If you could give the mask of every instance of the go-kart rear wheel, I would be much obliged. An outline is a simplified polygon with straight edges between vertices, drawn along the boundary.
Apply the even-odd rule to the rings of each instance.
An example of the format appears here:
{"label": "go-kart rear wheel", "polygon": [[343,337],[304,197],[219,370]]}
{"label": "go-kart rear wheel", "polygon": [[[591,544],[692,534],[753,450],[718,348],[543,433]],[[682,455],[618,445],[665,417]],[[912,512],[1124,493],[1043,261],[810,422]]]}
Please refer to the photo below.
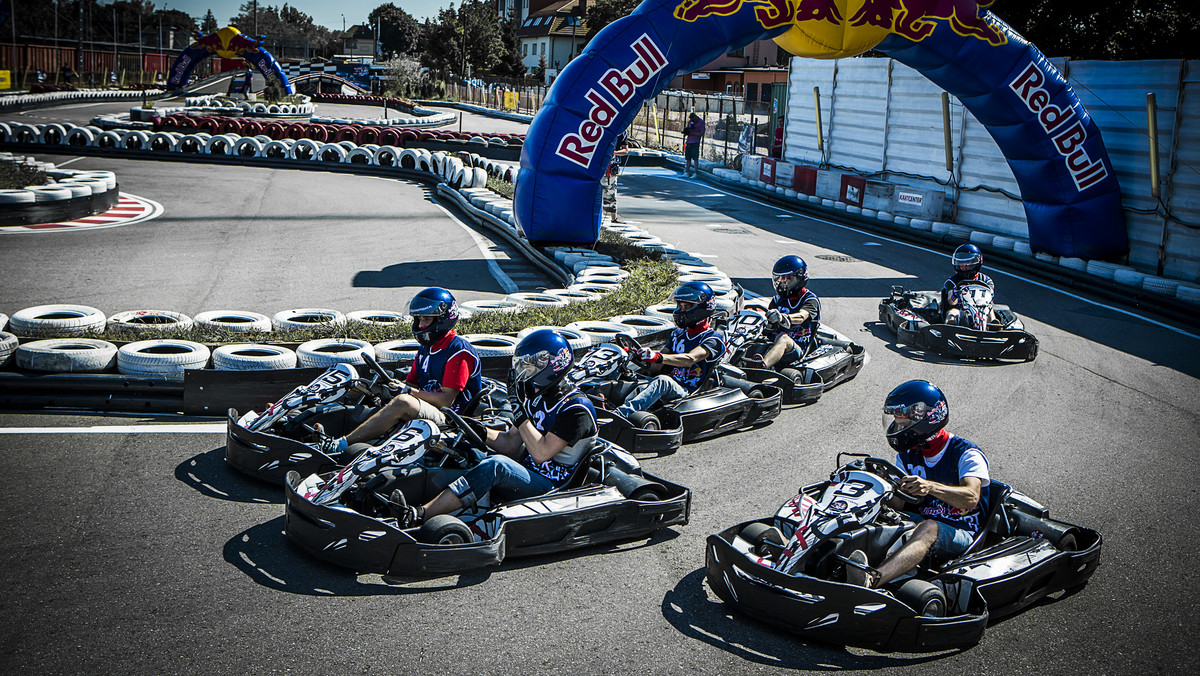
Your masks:
{"label": "go-kart rear wheel", "polygon": [[790,380],[796,385],[808,384],[805,381],[805,373],[799,369],[791,368],[785,368],[780,371],[781,375],[782,375]]}
{"label": "go-kart rear wheel", "polygon": [[740,531],[739,537],[751,543],[755,554],[761,557],[765,557],[773,553],[771,545],[784,546],[786,542],[781,533],[777,528],[758,522],[749,524]]}
{"label": "go-kart rear wheel", "polygon": [[894,594],[897,599],[914,609],[918,616],[933,617],[945,617],[947,602],[944,592],[933,583],[914,578],[905,582]]}
{"label": "go-kart rear wheel", "polygon": [[1064,552],[1074,552],[1079,550],[1076,538],[1073,533],[1067,533],[1061,537],[1056,545],[1057,549]]}
{"label": "go-kart rear wheel", "polygon": [[437,515],[426,520],[421,526],[416,536],[417,540],[426,544],[449,545],[469,543],[473,540],[469,527],[463,521],[451,515]]}
{"label": "go-kart rear wheel", "polygon": [[628,417],[634,427],[649,430],[661,430],[661,423],[657,416],[646,411],[635,411]]}
{"label": "go-kart rear wheel", "polygon": [[661,501],[662,497],[658,488],[652,485],[648,485],[638,489],[628,496],[630,500],[646,502],[656,502]]}
{"label": "go-kart rear wheel", "polygon": [[1030,362],[1035,360],[1037,356],[1039,346],[1037,338],[1033,338],[1031,346],[1028,354],[1025,359],[1026,362]]}

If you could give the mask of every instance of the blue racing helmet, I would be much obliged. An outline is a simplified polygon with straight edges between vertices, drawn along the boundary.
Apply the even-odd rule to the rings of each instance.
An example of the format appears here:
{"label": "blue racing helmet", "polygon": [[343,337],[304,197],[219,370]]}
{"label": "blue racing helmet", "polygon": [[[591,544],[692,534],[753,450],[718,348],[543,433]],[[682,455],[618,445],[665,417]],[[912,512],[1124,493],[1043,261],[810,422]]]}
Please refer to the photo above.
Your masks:
{"label": "blue racing helmet", "polygon": [[803,259],[795,255],[781,257],[775,264],[772,271],[772,282],[775,289],[780,295],[786,297],[794,295],[799,291],[804,288],[808,280],[807,265]]}
{"label": "blue racing helmet", "polygon": [[[412,330],[415,338],[423,346],[429,347],[448,334],[455,326],[459,317],[458,306],[452,294],[444,288],[430,287],[421,291],[410,300],[408,314],[412,316]],[[422,327],[421,318],[434,318],[427,326]]]}
{"label": "blue racing helmet", "polygon": [[904,383],[892,390],[885,400],[883,411],[883,426],[889,445],[898,452],[903,452],[931,438],[947,425],[949,418],[948,404],[945,396],[939,388],[925,380],[913,380]]}
{"label": "blue racing helmet", "polygon": [[676,303],[676,309],[672,317],[679,328],[687,328],[701,323],[710,317],[714,313],[716,306],[714,291],[704,282],[687,282],[677,287],[672,296],[672,300]]}
{"label": "blue racing helmet", "polygon": [[972,273],[981,271],[983,259],[982,253],[976,245],[970,244],[963,244],[957,248],[953,254],[953,264],[956,271],[964,273],[972,272]]}
{"label": "blue racing helmet", "polygon": [[556,385],[563,379],[573,363],[573,353],[566,339],[554,329],[540,329],[530,333],[519,341],[515,349],[510,372],[510,384],[522,389],[531,389],[533,395],[539,394]]}

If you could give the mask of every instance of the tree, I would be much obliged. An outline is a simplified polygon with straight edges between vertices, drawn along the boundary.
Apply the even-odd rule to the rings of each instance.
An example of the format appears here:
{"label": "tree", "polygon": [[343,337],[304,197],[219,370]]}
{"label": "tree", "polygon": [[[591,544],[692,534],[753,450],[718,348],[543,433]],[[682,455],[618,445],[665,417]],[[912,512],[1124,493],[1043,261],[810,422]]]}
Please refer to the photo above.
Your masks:
{"label": "tree", "polygon": [[391,3],[377,6],[369,15],[369,19],[378,32],[381,52],[385,55],[404,55],[420,53],[421,26],[411,14]]}
{"label": "tree", "polygon": [[1130,0],[1120,3],[1104,3],[1100,5],[1082,0],[1004,0],[994,4],[990,10],[1050,57],[1067,57],[1077,60],[1134,60],[1171,58],[1194,59],[1200,54],[1200,6],[1193,0]]}
{"label": "tree", "polygon": [[512,16],[503,20],[501,24],[501,30],[503,50],[500,60],[496,67],[496,74],[505,77],[522,78],[528,73],[523,61],[520,48],[520,41],[517,36],[518,20]]}
{"label": "tree", "polygon": [[240,6],[239,15],[230,18],[229,24],[248,36],[262,41],[264,47],[275,52],[277,57],[286,57],[288,52],[298,56],[312,53],[331,54],[336,44],[335,36],[329,29],[315,24],[311,17],[299,10],[286,4],[281,7],[258,5],[256,14],[254,2],[245,2]]}
{"label": "tree", "polygon": [[477,73],[492,72],[500,60],[503,46],[493,4],[479,0],[468,0],[457,10],[453,4],[440,11],[437,20],[426,22],[422,42],[426,47],[421,53],[421,64],[446,74],[456,74],[465,78],[467,72]]}
{"label": "tree", "polygon": [[531,71],[531,75],[537,82],[544,82],[546,74],[547,64],[545,56],[541,55],[537,64]]}
{"label": "tree", "polygon": [[214,15],[211,9],[209,9],[206,14],[201,24],[200,32],[206,35],[216,32],[220,28]]}
{"label": "tree", "polygon": [[639,5],[641,0],[599,0],[587,9],[585,20],[588,28],[585,38],[588,42],[604,28],[613,22],[628,15]]}

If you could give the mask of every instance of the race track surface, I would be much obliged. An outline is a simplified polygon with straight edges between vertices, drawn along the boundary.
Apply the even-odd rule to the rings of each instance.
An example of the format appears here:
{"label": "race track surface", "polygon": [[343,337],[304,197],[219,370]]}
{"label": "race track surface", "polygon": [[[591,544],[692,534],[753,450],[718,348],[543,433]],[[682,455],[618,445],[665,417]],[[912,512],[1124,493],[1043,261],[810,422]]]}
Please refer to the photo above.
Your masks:
{"label": "race track surface", "polygon": [[[34,412],[0,414],[1,567],[7,588],[0,639],[0,666],[8,673],[148,673],[749,674],[821,671],[1001,674],[1196,673],[1200,619],[1193,547],[1200,422],[1200,344],[1194,328],[1157,317],[1152,321],[1009,274],[985,261],[1001,302],[1011,305],[1042,344],[1036,362],[1019,364],[961,363],[911,352],[877,324],[877,304],[893,285],[934,289],[951,273],[947,254],[776,209],[661,169],[631,170],[621,177],[620,212],[664,240],[703,256],[756,294],[769,294],[769,267],[782,254],[805,257],[827,324],[867,347],[871,360],[858,377],[830,391],[814,406],[787,408],[772,424],[687,446],[671,456],[643,459],[646,469],[694,490],[691,522],[633,543],[508,562],[498,568],[435,579],[385,579],[320,565],[284,539],[282,492],[225,467],[220,420]],[[802,485],[826,478],[839,450],[888,455],[880,425],[881,401],[891,388],[910,377],[933,380],[950,397],[951,429],[981,445],[994,475],[1047,505],[1055,517],[1101,530],[1105,538],[1100,569],[1083,590],[994,623],[977,647],[933,655],[896,655],[810,643],[728,613],[703,584],[704,537],[738,522],[770,514]],[[429,203],[424,186],[330,174],[127,162],[113,170],[167,210],[155,223],[61,236],[1,238],[0,308],[74,301],[116,310],[159,307],[189,312],[222,307],[257,310],[292,307],[389,308],[449,266],[480,257],[470,237]],[[450,274],[464,295],[499,293]],[[190,433],[158,425],[198,424]]]}

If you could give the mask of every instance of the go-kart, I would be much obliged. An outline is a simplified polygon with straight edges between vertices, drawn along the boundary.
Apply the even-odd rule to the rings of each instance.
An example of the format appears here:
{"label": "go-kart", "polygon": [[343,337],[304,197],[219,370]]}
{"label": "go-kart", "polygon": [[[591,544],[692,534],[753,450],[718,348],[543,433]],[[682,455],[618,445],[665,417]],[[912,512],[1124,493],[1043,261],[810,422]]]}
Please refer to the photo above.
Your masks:
{"label": "go-kart", "polygon": [[489,493],[471,508],[452,515],[433,516],[418,527],[402,528],[396,518],[396,507],[389,497],[399,489],[409,505],[427,502],[485,456],[483,425],[443,408],[448,420],[444,431],[424,420],[413,420],[380,446],[369,448],[339,471],[305,476],[290,471],[284,486],[287,499],[285,533],[315,557],[356,571],[400,575],[440,575],[500,564],[505,558],[541,554],[642,537],[658,529],[688,522],[691,496],[688,489],[643,472],[636,459],[612,443],[599,440],[562,487],[541,496],[502,503]]}
{"label": "go-kart", "polygon": [[[849,567],[863,567],[848,556],[855,550],[866,552],[868,565],[879,566],[915,526],[914,518],[887,505],[893,495],[911,504],[918,500],[899,490],[903,473],[887,461],[860,454],[838,454],[839,468],[826,481],[804,487],[771,518],[739,524],[707,538],[706,577],[708,585],[725,603],[744,614],[808,638],[887,651],[921,652],[971,645],[979,641],[990,618],[1014,613],[1054,592],[1083,586],[1098,567],[1102,536],[1097,531],[1052,519],[1047,508],[995,479],[984,490],[982,528],[967,552],[951,561],[926,561],[910,574],[874,590],[846,582]],[[842,465],[842,455],[857,459]]]}
{"label": "go-kart", "polygon": [[960,324],[946,324],[941,291],[907,291],[902,287],[893,285],[891,295],[879,303],[879,319],[896,333],[898,342],[923,350],[950,357],[968,359],[1033,361],[1038,353],[1038,340],[1024,329],[1022,322],[1008,306],[993,303],[993,290],[985,285],[968,283],[959,286],[956,292],[960,300]]}
{"label": "go-kart", "polygon": [[576,384],[595,403],[600,436],[633,452],[666,454],[675,451],[684,443],[701,440],[770,420],[778,416],[782,402],[782,390],[773,383],[743,383],[741,387],[724,385],[718,369],[713,369],[708,380],[696,392],[677,400],[657,404],[648,410],[635,412],[626,418],[614,411],[646,380],[633,356],[642,348],[636,340],[624,335],[617,335],[613,342],[596,346],[581,358],[568,373],[567,379]]}
{"label": "go-kart", "polygon": [[[288,471],[294,470],[304,475],[331,471],[343,465],[347,459],[331,457],[317,448],[319,423],[325,435],[343,436],[368,418],[394,395],[388,384],[394,376],[368,353],[366,359],[371,375],[363,378],[351,364],[335,364],[306,386],[298,387],[258,414],[252,410],[242,414],[231,408],[227,414],[226,462],[240,471],[263,480],[282,483]],[[485,377],[481,391],[468,414],[487,419],[501,412],[507,401],[504,385]]]}
{"label": "go-kart", "polygon": [[865,348],[832,329],[822,325],[817,330],[816,347],[802,359],[783,368],[764,369],[752,366],[753,362],[747,362],[747,357],[764,354],[772,345],[768,337],[769,324],[763,312],[755,309],[745,309],[724,320],[728,348],[723,362],[740,370],[744,375],[737,376],[754,382],[772,384],[781,388],[785,404],[810,404],[816,402],[825,391],[856,376],[868,360]]}

